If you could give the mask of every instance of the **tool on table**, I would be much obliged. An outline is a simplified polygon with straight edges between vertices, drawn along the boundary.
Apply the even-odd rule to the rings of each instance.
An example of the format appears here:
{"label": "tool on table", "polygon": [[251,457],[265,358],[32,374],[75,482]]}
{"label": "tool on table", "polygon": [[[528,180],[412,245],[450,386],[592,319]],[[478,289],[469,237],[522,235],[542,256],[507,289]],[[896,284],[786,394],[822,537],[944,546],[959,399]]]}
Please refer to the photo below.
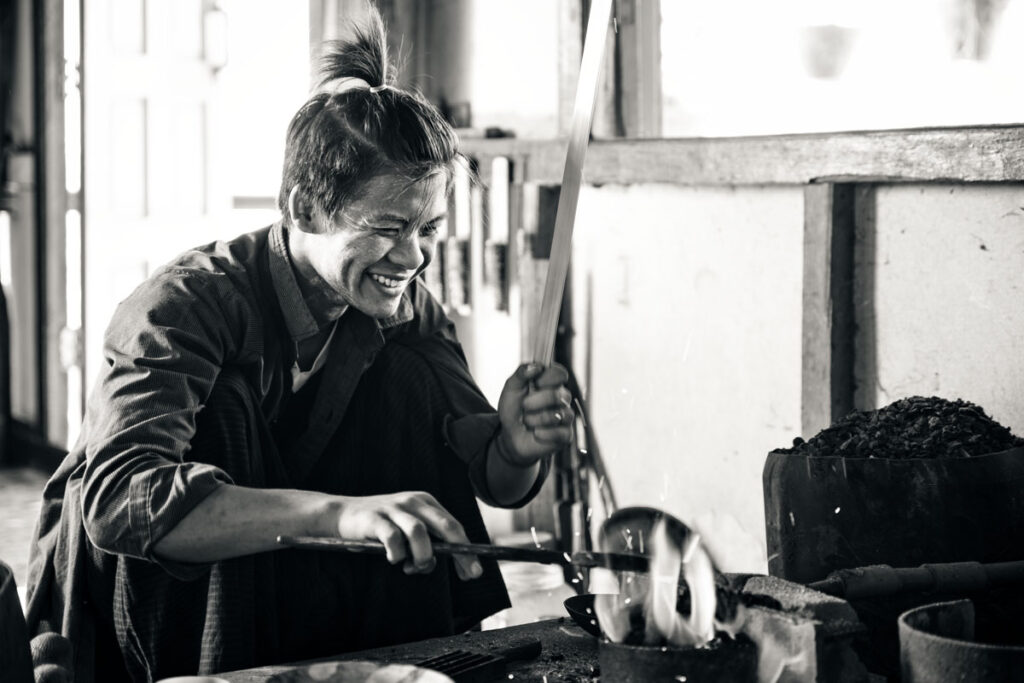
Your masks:
{"label": "tool on table", "polygon": [[457,683],[485,683],[505,677],[507,664],[511,661],[524,661],[536,658],[543,648],[540,640],[532,640],[521,644],[501,649],[491,654],[483,654],[460,650],[456,650],[415,663],[417,667],[429,669],[443,673]]}

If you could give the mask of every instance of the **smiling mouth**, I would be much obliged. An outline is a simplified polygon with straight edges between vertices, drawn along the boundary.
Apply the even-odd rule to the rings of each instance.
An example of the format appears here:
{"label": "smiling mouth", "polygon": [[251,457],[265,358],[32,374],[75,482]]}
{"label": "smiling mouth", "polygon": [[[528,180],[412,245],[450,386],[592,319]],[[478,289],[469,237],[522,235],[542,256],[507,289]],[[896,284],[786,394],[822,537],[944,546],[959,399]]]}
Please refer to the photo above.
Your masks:
{"label": "smiling mouth", "polygon": [[403,287],[408,281],[406,278],[399,279],[386,277],[385,276],[373,273],[369,273],[368,275],[372,280],[386,289],[391,290],[397,290]]}

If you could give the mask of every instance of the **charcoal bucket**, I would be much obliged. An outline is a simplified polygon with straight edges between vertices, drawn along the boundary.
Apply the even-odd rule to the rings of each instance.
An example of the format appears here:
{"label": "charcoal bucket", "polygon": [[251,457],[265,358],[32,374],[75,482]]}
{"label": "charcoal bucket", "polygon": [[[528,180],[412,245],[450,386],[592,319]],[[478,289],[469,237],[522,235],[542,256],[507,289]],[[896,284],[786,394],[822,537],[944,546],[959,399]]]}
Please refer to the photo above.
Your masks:
{"label": "charcoal bucket", "polygon": [[[763,475],[769,574],[801,584],[822,580],[832,571],[883,563],[895,567],[916,567],[923,564],[967,561],[1002,562],[1024,559],[1024,447],[991,454],[960,458],[914,458],[902,459],[817,457],[778,451],[768,454]],[[899,669],[899,645],[896,623],[900,613],[923,604],[965,596],[912,594],[850,602],[869,631],[869,640],[859,651],[870,671],[896,677]]]}
{"label": "charcoal bucket", "polygon": [[927,458],[897,459],[813,457],[777,451],[769,453],[763,473],[769,574],[799,583],[807,583],[825,578],[833,570],[880,564],[909,568],[926,563],[967,561],[998,562],[1024,559],[1024,447],[968,458],[939,459]]}

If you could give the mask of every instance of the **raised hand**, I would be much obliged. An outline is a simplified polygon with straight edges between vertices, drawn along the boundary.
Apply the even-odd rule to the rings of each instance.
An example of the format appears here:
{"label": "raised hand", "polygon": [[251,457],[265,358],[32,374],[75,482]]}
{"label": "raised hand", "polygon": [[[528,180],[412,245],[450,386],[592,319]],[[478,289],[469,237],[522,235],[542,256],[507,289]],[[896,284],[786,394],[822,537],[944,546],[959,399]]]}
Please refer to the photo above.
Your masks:
{"label": "raised hand", "polygon": [[574,413],[571,402],[571,395],[566,386],[568,374],[565,368],[557,364],[546,367],[535,364],[525,364],[520,366],[506,382],[499,399],[498,411],[502,426],[498,446],[504,458],[525,467],[571,443],[573,436]]}

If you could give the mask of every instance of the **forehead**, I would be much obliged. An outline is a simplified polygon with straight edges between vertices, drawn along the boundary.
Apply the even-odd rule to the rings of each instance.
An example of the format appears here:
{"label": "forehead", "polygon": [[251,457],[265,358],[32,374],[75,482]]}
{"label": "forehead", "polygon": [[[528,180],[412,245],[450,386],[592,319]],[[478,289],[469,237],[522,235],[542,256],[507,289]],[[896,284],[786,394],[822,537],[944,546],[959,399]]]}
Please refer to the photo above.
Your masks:
{"label": "forehead", "polygon": [[409,222],[419,218],[429,220],[445,212],[447,208],[447,174],[440,168],[438,171],[417,179],[393,173],[376,174],[364,184],[358,197],[351,202],[343,211],[351,217],[362,216],[389,215],[403,218]]}

